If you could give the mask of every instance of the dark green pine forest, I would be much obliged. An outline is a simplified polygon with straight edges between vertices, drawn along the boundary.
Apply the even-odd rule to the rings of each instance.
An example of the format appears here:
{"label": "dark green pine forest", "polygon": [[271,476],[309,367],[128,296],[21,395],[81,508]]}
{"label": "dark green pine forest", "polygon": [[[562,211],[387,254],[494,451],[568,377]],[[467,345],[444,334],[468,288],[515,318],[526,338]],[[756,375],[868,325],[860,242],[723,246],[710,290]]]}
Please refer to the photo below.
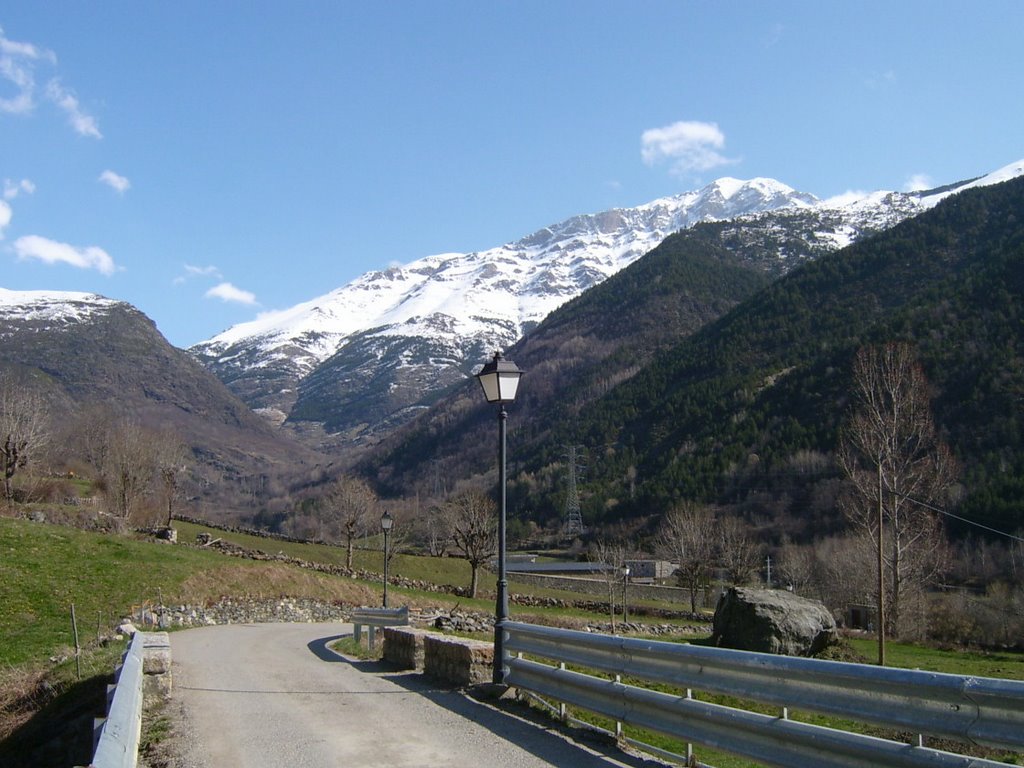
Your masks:
{"label": "dark green pine forest", "polygon": [[[835,503],[841,479],[833,461],[840,426],[848,410],[852,359],[859,346],[899,340],[913,343],[927,375],[935,420],[960,463],[960,488],[949,509],[957,515],[1003,531],[1024,529],[1024,347],[1021,302],[1024,291],[1024,178],[962,193],[905,223],[773,279],[770,258],[723,241],[721,226],[703,225],[677,235],[627,269],[557,311],[507,354],[528,371],[509,418],[510,508],[519,517],[548,523],[563,513],[566,445],[582,446],[587,459],[579,487],[585,524],[610,526],[656,518],[683,499],[718,504],[762,527],[769,536],[803,539],[829,532],[842,525]],[[492,419],[471,381],[374,456],[374,475],[384,489],[416,486],[437,492],[440,478],[490,472]],[[947,522],[954,533],[967,529],[952,517]]]}

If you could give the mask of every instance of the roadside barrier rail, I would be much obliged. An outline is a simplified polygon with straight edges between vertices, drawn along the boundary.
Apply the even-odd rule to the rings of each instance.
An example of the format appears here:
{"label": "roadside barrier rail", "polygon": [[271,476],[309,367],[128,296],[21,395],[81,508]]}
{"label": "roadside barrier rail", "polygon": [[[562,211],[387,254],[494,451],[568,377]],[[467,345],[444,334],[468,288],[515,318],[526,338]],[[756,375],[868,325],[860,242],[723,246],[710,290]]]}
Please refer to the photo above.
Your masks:
{"label": "roadside barrier rail", "polygon": [[[604,635],[505,621],[505,651],[514,655],[505,657],[509,685],[688,742],[702,744],[778,766],[947,766],[960,768],[1002,765],[996,762],[925,748],[925,736],[943,737],[1014,751],[1024,751],[1024,682],[907,670]],[[789,708],[842,717],[920,735],[914,745],[789,720]],[[693,690],[728,695],[780,707],[780,717],[697,701]],[[623,677],[684,689],[685,695],[673,695],[621,683]],[[616,676],[614,681],[564,669],[566,663]],[[559,668],[522,658],[523,654],[558,662]]]}
{"label": "roadside barrier rail", "polygon": [[368,646],[371,651],[375,648],[375,630],[382,627],[409,626],[409,610],[407,606],[395,609],[383,608],[373,608],[361,607],[356,609],[351,613],[350,620],[354,627],[354,638],[357,643],[361,641],[362,625],[368,627]]}
{"label": "roadside barrier rail", "polygon": [[143,654],[145,642],[144,632],[137,632],[132,639],[116,677],[116,685],[106,718],[102,723],[93,759],[90,768],[133,768],[137,765],[143,701]]}

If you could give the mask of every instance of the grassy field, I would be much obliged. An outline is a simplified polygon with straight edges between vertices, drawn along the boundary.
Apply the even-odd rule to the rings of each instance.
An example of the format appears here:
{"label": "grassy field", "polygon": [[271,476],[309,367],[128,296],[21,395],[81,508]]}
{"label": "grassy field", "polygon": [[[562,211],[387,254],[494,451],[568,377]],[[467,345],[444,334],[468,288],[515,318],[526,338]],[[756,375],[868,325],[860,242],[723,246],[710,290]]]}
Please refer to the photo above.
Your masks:
{"label": "grassy field", "polygon": [[[308,597],[352,604],[379,604],[381,584],[318,573],[283,563],[246,561],[206,549],[164,544],[124,535],[91,533],[69,528],[0,517],[0,690],[37,684],[45,678],[47,686],[69,691],[80,685],[70,652],[73,646],[70,606],[75,605],[82,646],[93,645],[83,658],[83,681],[108,673],[121,648],[95,646],[97,634],[109,632],[116,620],[141,604],[207,603],[223,596]],[[1024,680],[1024,655],[1011,653],[953,652],[893,642],[886,644],[890,665],[957,674]],[[188,542],[204,531],[244,547],[316,562],[345,564],[344,547],[290,543],[179,523],[179,541]],[[469,585],[469,567],[457,558],[432,558],[398,555],[392,564],[392,573],[437,584]],[[393,587],[394,600],[416,607],[436,606],[489,612],[494,608],[491,599],[475,600]],[[571,625],[575,621],[604,620],[606,616],[566,609],[524,609],[513,606],[514,619]],[[382,567],[380,551],[356,549],[354,566],[378,573]],[[721,768],[747,768],[749,761],[699,750],[700,759]],[[579,599],[579,595],[513,584],[515,592]],[[868,661],[875,655],[875,641],[856,638],[849,644]],[[675,752],[686,748],[651,734],[634,735]],[[4,737],[4,725],[0,721],[0,742]]]}
{"label": "grassy field", "polygon": [[[312,562],[343,566],[346,558],[345,546],[290,542],[228,531],[180,521],[175,524],[178,529],[180,542],[194,541],[198,533],[205,533],[245,548],[273,554],[280,554]],[[470,587],[470,567],[465,560],[455,557],[429,557],[396,553],[390,565],[390,576],[423,581],[438,585]],[[516,581],[514,575],[509,579],[512,593],[572,601],[587,599],[602,602],[601,596],[588,596],[564,590],[552,589]],[[357,547],[354,551],[352,567],[376,573],[383,573],[382,551],[372,546],[368,548]],[[572,609],[551,609],[531,608],[528,612],[532,614],[547,615],[558,613],[568,617],[603,621],[607,618],[602,614]],[[462,607],[486,611],[493,610],[493,597],[488,600],[470,601],[463,598]],[[493,594],[494,576],[482,571],[480,582],[480,592]],[[673,606],[648,600],[640,601],[630,600],[631,604],[670,609]],[[411,596],[416,595],[415,591],[405,591]],[[378,547],[379,542],[370,542]]]}
{"label": "grassy field", "polygon": [[288,565],[251,562],[223,556],[217,552],[137,540],[128,536],[85,532],[69,528],[0,517],[0,668],[41,661],[74,645],[70,609],[74,603],[83,646],[100,632],[108,633],[116,621],[135,606],[158,603],[204,603],[228,595],[265,597],[302,596],[359,603],[373,598],[374,590],[351,579],[319,574]]}
{"label": "grassy field", "polygon": [[[274,554],[280,553],[288,556],[313,562],[344,566],[346,561],[346,550],[344,546],[291,542],[225,531],[185,522],[179,521],[174,524],[178,530],[179,541],[186,542],[194,541],[197,534],[205,532],[229,542],[246,548]],[[393,557],[389,572],[411,579],[425,580],[432,583],[468,587],[470,582],[470,569],[465,561],[455,558],[434,558],[397,554]],[[378,544],[375,548],[355,548],[353,555],[353,567],[379,573],[383,572],[383,556]]]}

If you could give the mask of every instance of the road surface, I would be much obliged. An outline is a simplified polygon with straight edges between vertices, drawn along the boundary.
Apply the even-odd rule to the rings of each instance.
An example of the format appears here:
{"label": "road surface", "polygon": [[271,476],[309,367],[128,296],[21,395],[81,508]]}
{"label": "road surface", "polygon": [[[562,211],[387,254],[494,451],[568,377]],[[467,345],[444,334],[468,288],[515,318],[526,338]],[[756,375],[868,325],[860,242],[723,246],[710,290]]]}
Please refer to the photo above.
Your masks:
{"label": "road surface", "polygon": [[597,743],[576,744],[557,732],[446,687],[440,687],[421,674],[393,671],[381,664],[346,660],[327,648],[328,643],[352,631],[351,625],[335,624],[273,624],[217,626],[171,633],[173,681],[172,708],[180,714],[173,764],[185,768],[327,768],[418,767],[473,768],[561,766],[604,768],[653,764]]}

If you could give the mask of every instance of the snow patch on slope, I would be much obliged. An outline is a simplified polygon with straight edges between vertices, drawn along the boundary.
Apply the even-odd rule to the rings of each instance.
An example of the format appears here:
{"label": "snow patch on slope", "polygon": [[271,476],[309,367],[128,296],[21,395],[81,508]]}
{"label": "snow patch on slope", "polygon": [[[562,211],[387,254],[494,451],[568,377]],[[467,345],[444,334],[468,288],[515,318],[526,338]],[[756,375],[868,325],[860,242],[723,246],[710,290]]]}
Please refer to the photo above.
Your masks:
{"label": "snow patch on slope", "polygon": [[79,292],[41,291],[18,291],[0,288],[0,316],[13,320],[58,322],[63,323],[84,321],[95,315],[106,311],[120,302],[95,294]]}

